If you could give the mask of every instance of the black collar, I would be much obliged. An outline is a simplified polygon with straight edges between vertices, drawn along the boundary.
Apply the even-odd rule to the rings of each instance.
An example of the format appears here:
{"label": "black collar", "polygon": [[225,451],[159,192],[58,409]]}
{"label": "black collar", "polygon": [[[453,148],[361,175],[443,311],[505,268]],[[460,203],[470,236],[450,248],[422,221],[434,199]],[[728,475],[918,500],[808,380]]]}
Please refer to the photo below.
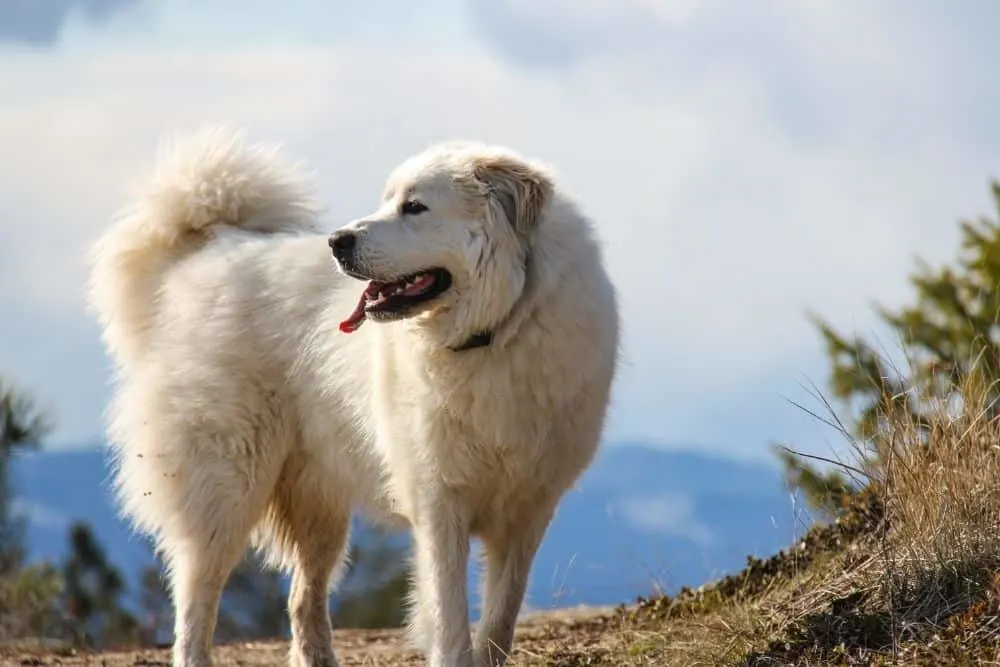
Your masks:
{"label": "black collar", "polygon": [[448,349],[456,352],[460,352],[488,346],[492,343],[493,337],[493,332],[485,331],[474,334],[468,339],[459,345]]}

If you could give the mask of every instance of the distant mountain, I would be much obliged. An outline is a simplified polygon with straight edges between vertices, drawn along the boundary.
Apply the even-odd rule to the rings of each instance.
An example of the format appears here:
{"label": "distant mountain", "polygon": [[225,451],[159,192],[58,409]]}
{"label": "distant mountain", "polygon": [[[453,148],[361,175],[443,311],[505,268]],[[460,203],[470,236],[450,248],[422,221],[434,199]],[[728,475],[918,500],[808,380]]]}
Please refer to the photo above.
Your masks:
{"label": "distant mountain", "polygon": [[[672,451],[641,444],[606,446],[588,472],[562,502],[534,564],[527,602],[532,609],[582,604],[601,605],[625,602],[658,589],[672,592],[684,585],[694,586],[743,567],[747,554],[768,555],[789,544],[803,528],[777,468],[685,451]],[[28,538],[32,558],[59,560],[67,553],[66,528],[74,518],[88,521],[114,561],[132,581],[152,556],[147,544],[117,518],[112,505],[105,454],[99,449],[32,453],[17,460],[13,468],[19,507],[30,519]],[[356,531],[357,540],[370,539],[366,530]]]}

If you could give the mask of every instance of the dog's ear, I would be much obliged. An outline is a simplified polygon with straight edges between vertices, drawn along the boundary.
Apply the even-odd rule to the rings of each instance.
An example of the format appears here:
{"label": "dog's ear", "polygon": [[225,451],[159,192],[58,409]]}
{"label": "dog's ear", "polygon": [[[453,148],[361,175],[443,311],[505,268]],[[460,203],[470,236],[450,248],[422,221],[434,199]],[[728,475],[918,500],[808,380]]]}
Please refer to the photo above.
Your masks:
{"label": "dog's ear", "polygon": [[497,203],[508,221],[518,233],[526,233],[533,228],[553,193],[553,183],[549,176],[537,168],[512,156],[491,156],[477,161],[474,167],[474,174],[477,180],[486,185],[489,198]]}

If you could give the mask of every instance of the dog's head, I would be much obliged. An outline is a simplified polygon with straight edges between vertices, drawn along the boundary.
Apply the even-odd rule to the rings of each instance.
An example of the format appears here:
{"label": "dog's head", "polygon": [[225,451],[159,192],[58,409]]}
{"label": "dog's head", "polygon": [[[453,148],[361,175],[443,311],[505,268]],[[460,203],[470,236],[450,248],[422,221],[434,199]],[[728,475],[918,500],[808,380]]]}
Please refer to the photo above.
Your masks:
{"label": "dog's head", "polygon": [[336,262],[345,274],[367,282],[355,311],[340,327],[351,332],[366,320],[387,321],[416,317],[428,320],[450,344],[492,329],[502,322],[524,290],[533,235],[553,194],[552,180],[543,169],[505,149],[470,143],[448,143],[435,146],[404,162],[390,175],[378,210],[334,232],[329,240]]}

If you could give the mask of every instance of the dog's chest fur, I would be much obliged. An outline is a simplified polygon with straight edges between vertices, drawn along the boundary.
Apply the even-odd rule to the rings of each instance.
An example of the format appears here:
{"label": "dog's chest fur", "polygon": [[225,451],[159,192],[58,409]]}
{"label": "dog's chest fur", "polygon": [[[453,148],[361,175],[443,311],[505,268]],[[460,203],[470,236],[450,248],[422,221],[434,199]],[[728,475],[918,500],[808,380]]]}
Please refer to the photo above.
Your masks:
{"label": "dog's chest fur", "polygon": [[493,347],[457,352],[442,348],[424,347],[421,354],[413,354],[413,347],[396,345],[375,370],[374,383],[377,437],[396,480],[398,494],[410,495],[426,474],[477,504],[477,498],[489,498],[491,504],[498,502],[497,493],[528,494],[547,484],[544,468],[572,454],[559,450],[574,445],[558,435],[560,420],[582,383],[582,376],[560,355],[513,354]]}

